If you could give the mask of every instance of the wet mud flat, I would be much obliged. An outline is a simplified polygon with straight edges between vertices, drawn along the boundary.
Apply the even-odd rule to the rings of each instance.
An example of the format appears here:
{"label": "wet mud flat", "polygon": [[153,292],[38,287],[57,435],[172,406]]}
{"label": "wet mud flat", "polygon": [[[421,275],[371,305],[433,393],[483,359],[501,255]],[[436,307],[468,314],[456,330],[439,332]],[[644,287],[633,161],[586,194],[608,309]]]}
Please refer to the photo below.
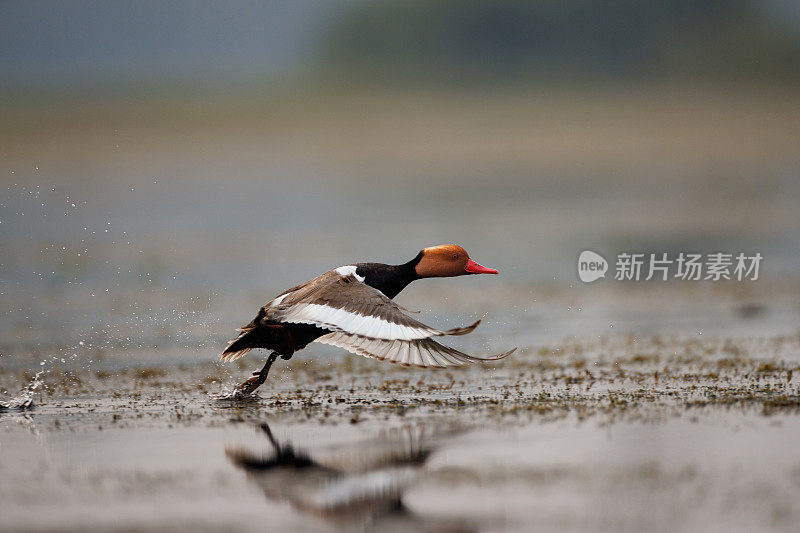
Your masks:
{"label": "wet mud flat", "polygon": [[[726,86],[724,92],[648,90],[636,93],[523,95],[494,98],[399,94],[382,99],[331,95],[310,106],[305,95],[284,103],[259,96],[231,107],[225,99],[181,106],[170,100],[130,105],[77,105],[61,114],[49,106],[5,106],[13,120],[3,122],[2,247],[5,251],[0,277],[0,401],[28,407],[0,410],[0,531],[307,531],[355,529],[434,531],[796,531],[800,518],[799,300],[798,259],[798,91],[736,91]],[[258,353],[226,367],[212,362],[227,340],[268,298],[331,267],[363,260],[406,262],[423,246],[456,241],[503,274],[495,280],[420,280],[397,299],[432,326],[453,326],[484,318],[480,328],[454,346],[476,356],[520,347],[511,358],[493,365],[442,371],[404,369],[315,346],[274,367],[269,380],[251,402],[215,400],[264,364]],[[762,252],[765,278],[753,283],[659,282],[577,282],[574,260],[587,247],[610,259],[618,252]]]}
{"label": "wet mud flat", "polygon": [[[578,530],[793,530],[800,516],[800,337],[782,336],[736,340],[619,337],[586,343],[575,341],[525,351],[504,362],[489,366],[438,371],[405,369],[349,355],[326,359],[298,358],[280,367],[255,398],[245,402],[215,399],[248,373],[251,356],[238,370],[211,363],[102,370],[54,369],[42,375],[31,407],[0,412],[0,470],[3,476],[4,530],[216,530],[247,531],[284,528],[303,531],[373,528],[396,530],[527,530],[532,528]],[[22,369],[3,373],[3,388],[34,376]]]}

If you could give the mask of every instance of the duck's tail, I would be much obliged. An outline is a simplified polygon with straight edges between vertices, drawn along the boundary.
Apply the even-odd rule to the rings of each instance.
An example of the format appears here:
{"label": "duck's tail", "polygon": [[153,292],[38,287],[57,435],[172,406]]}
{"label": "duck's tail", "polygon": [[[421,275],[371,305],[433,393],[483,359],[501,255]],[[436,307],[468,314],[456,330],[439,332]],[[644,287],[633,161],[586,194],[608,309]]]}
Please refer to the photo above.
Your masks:
{"label": "duck's tail", "polygon": [[253,322],[239,329],[240,333],[235,339],[234,338],[220,355],[220,361],[233,361],[243,356],[256,347],[275,350],[282,354],[294,352],[294,348],[291,344],[290,336],[283,324],[257,324],[255,320]]}
{"label": "duck's tail", "polygon": [[242,330],[239,336],[232,340],[220,355],[220,360],[225,362],[235,360],[247,354],[252,349],[258,347],[254,333],[257,330],[254,328],[249,330]]}

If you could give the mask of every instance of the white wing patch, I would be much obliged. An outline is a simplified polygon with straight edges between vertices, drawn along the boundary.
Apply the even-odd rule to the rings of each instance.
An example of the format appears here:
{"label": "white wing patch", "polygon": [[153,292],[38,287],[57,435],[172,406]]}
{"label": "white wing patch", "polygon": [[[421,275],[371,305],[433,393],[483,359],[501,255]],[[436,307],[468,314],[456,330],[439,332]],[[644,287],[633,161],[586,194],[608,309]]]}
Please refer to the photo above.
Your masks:
{"label": "white wing patch", "polygon": [[365,278],[364,276],[361,276],[356,273],[357,267],[353,265],[349,265],[343,266],[334,269],[338,274],[344,277],[352,275],[360,282],[364,282]]}
{"label": "white wing patch", "polygon": [[291,293],[287,293],[287,294],[282,295],[274,299],[267,304],[267,307],[271,308],[280,305],[283,300]]}
{"label": "white wing patch", "polygon": [[305,304],[301,303],[293,306],[278,318],[283,322],[312,324],[337,331],[343,331],[351,334],[386,340],[417,340],[446,334],[436,329],[425,327],[413,327],[395,323],[384,320],[379,317],[354,313],[343,309],[330,307],[326,305],[309,303]]}
{"label": "white wing patch", "polygon": [[335,332],[318,337],[315,342],[339,347],[356,354],[406,366],[429,367],[438,367],[459,366],[467,362],[448,353],[446,347],[433,343],[429,346],[424,346],[418,342],[401,340],[388,340],[368,338],[348,335],[344,333]]}

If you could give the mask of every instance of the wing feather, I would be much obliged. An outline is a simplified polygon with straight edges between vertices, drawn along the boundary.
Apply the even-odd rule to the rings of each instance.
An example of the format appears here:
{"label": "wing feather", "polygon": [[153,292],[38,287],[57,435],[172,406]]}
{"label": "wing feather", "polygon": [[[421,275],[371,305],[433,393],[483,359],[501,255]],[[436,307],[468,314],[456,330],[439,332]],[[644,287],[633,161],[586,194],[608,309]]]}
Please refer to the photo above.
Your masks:
{"label": "wing feather", "polygon": [[422,367],[437,367],[458,366],[468,363],[499,360],[513,353],[516,349],[498,355],[483,358],[472,356],[441,344],[431,339],[400,340],[372,339],[343,332],[333,332],[317,338],[315,342],[336,346],[356,354],[403,365],[412,365]]}

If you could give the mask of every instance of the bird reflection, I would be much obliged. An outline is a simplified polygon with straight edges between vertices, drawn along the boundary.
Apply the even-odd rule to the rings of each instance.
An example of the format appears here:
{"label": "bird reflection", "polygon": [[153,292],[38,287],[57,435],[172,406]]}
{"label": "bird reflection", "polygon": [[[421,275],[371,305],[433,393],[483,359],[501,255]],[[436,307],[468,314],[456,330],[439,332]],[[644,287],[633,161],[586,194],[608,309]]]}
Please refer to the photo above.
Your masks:
{"label": "bird reflection", "polygon": [[337,526],[379,526],[383,529],[410,529],[425,531],[475,531],[475,525],[460,519],[435,518],[416,514],[406,507],[402,501],[403,493],[423,476],[425,462],[445,438],[461,432],[455,428],[440,429],[429,426],[408,426],[383,432],[376,437],[319,453],[314,459],[305,451],[297,449],[290,443],[277,442],[268,424],[261,424],[260,428],[271,444],[270,453],[262,455],[240,448],[228,447],[225,454],[236,466],[246,471],[249,479],[259,485],[269,500],[288,502],[298,511],[321,518]]}

